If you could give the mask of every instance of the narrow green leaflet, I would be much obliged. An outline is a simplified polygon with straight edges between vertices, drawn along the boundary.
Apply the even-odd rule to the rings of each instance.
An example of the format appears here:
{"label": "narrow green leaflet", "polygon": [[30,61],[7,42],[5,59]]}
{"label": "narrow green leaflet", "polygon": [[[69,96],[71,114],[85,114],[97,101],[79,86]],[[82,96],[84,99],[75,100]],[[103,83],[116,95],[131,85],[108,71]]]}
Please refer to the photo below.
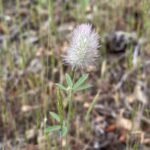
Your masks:
{"label": "narrow green leaflet", "polygon": [[68,89],[61,84],[57,83],[56,83],[57,86],[62,90],[68,91],[66,90]]}
{"label": "narrow green leaflet", "polygon": [[68,86],[71,87],[73,86],[73,83],[71,78],[69,74],[66,74],[65,76],[67,83]]}
{"label": "narrow green leaflet", "polygon": [[90,84],[86,84],[86,85],[81,86],[76,89],[72,89],[75,91],[73,92],[84,90],[89,88],[92,87]]}
{"label": "narrow green leaflet", "polygon": [[63,137],[66,136],[66,135],[68,131],[67,127],[65,126],[63,126],[61,132],[61,134]]}
{"label": "narrow green leaflet", "polygon": [[60,118],[59,115],[53,112],[50,112],[51,117],[57,121],[60,122]]}
{"label": "narrow green leaflet", "polygon": [[87,79],[88,78],[88,74],[85,74],[84,76],[83,74],[75,84],[73,87],[73,90],[77,90]]}
{"label": "narrow green leaflet", "polygon": [[45,134],[47,134],[51,132],[60,130],[61,128],[61,126],[59,125],[56,125],[48,127],[45,129]]}

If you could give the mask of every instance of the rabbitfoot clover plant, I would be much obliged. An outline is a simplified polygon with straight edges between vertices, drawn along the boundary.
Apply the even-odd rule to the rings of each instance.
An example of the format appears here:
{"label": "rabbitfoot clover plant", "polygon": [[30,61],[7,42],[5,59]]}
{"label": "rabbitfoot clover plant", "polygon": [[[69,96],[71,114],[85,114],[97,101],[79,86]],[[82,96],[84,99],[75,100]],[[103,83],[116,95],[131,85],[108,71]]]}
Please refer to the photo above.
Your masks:
{"label": "rabbitfoot clover plant", "polygon": [[[72,75],[67,74],[65,75],[67,86],[57,83],[56,86],[58,87],[57,94],[57,109],[58,113],[50,112],[50,116],[55,120],[59,123],[58,124],[50,127],[46,128],[46,133],[48,133],[54,131],[59,131],[60,134],[63,138],[63,136],[67,137],[69,133],[71,121],[72,120],[73,108],[74,108],[73,104],[72,97],[74,93],[83,90],[87,89],[91,86],[89,84],[85,84],[85,82],[88,78],[88,75],[86,74],[81,75],[81,76],[76,82],[74,81],[76,68],[77,69],[84,69],[90,65],[94,65],[98,56],[98,50],[97,50],[99,46],[99,38],[98,34],[94,31],[92,30],[92,26],[89,24],[82,24],[78,26],[77,26],[72,33],[72,38],[70,42],[70,47],[67,52],[67,55],[63,57],[65,63],[71,66],[72,70]],[[65,117],[64,109],[61,95],[61,91],[63,91],[67,93],[68,99],[68,108],[67,117]]]}

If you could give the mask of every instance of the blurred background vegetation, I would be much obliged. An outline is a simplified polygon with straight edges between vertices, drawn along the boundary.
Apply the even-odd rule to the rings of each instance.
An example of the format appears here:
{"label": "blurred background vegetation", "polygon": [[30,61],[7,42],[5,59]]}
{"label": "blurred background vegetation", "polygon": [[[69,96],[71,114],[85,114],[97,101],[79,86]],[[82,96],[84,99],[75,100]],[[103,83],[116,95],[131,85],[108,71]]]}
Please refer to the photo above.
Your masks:
{"label": "blurred background vegetation", "polygon": [[[146,150],[150,149],[150,52],[150,0],[58,0],[0,0],[0,150],[59,150],[60,141],[59,135],[56,134],[44,135],[44,129],[47,125],[54,124],[54,121],[50,119],[49,111],[56,111],[56,88],[54,83],[58,82],[63,83],[65,73],[71,69],[63,64],[62,57],[66,52],[72,31],[76,25],[83,23],[91,23],[100,36],[101,47],[99,48],[100,56],[97,67],[89,66],[86,71],[90,73],[90,82],[93,86],[90,90],[74,95],[74,100],[76,104],[76,112],[77,116],[72,123],[72,129],[70,135],[70,143],[73,150]],[[89,116],[89,122],[85,123],[84,116],[91,105],[94,98],[98,91],[99,93],[96,103],[92,106],[92,110]],[[64,100],[64,106],[66,102],[64,93],[62,93]]]}

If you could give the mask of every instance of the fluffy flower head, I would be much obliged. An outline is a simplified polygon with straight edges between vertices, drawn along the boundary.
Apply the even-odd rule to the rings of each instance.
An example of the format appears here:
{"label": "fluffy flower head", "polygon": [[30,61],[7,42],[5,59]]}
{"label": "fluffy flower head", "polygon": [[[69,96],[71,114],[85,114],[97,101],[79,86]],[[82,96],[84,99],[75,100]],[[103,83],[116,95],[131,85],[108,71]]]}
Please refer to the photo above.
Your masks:
{"label": "fluffy flower head", "polygon": [[82,24],[78,26],[73,30],[72,37],[70,44],[70,48],[68,49],[67,54],[64,58],[65,62],[70,65],[73,67],[71,68],[86,68],[87,66],[95,64],[96,59],[98,56],[98,52],[97,50],[99,46],[98,39],[99,41],[99,37],[97,33],[93,30],[92,31],[92,26],[89,24]]}

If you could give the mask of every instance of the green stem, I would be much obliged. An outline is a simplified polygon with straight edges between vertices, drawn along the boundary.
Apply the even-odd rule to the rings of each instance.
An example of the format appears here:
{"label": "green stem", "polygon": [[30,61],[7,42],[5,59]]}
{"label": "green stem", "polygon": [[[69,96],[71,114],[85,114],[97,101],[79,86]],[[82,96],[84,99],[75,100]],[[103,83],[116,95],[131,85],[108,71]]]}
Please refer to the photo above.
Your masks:
{"label": "green stem", "polygon": [[67,121],[67,129],[68,131],[66,137],[66,145],[65,150],[69,150],[69,143],[68,139],[70,128],[71,121],[72,117],[71,119],[72,115],[72,90],[70,90],[68,94],[68,108]]}
{"label": "green stem", "polygon": [[[69,146],[68,138],[70,130],[70,126],[72,119],[72,113],[73,107],[72,109],[73,105],[73,100],[72,102],[73,92],[71,88],[68,93],[68,109],[67,122],[67,126],[68,132],[66,136],[66,140],[67,144],[66,146],[68,150],[69,149],[68,144]],[[72,79],[74,85],[75,70],[75,68],[72,72]]]}
{"label": "green stem", "polygon": [[75,71],[77,70],[73,69],[71,74],[73,85],[74,83],[75,75]]}
{"label": "green stem", "polygon": [[72,91],[70,89],[69,96],[69,102],[68,106],[69,104],[68,111],[68,115],[67,122],[68,132],[70,129],[71,118],[72,108]]}

